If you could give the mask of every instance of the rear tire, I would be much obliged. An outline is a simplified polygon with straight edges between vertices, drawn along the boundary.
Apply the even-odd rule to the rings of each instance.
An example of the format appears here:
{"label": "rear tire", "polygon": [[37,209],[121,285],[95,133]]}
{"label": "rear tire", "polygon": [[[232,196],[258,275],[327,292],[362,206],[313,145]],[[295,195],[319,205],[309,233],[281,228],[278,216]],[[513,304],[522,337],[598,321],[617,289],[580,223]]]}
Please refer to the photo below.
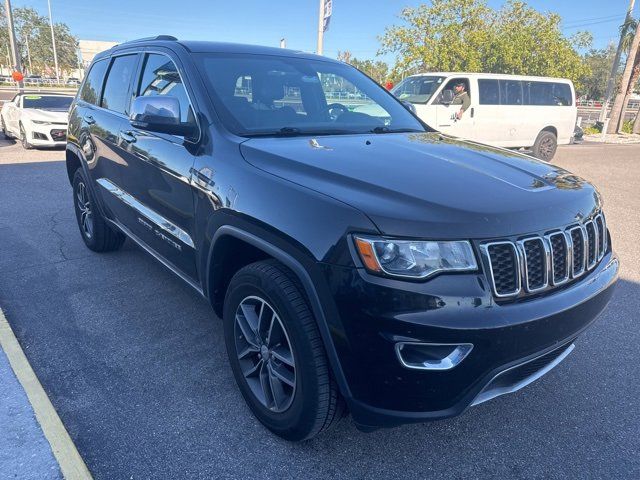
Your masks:
{"label": "rear tire", "polygon": [[318,327],[296,278],[292,272],[274,259],[251,264],[239,270],[232,279],[227,290],[223,316],[226,347],[233,373],[239,388],[247,404],[259,421],[275,434],[287,440],[298,441],[310,439],[335,424],[343,415],[344,405],[332,376]]}
{"label": "rear tire", "polygon": [[538,135],[534,143],[532,150],[533,155],[537,158],[547,162],[552,161],[557,149],[557,137],[553,132],[546,130],[542,130]]}
{"label": "rear tire", "polygon": [[110,226],[106,222],[96,207],[96,203],[84,174],[82,168],[78,168],[75,173],[73,179],[73,199],[76,216],[81,235],[84,242],[88,248],[96,252],[105,252],[117,250],[121,247],[126,238],[124,234],[115,230]]}

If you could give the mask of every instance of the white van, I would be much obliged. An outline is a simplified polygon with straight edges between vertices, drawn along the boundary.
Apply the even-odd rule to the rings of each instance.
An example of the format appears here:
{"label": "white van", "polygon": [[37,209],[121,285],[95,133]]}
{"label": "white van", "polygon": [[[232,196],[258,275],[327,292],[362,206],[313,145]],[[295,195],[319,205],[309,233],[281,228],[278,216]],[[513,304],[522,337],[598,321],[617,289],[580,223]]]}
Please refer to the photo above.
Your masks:
{"label": "white van", "polygon": [[[407,77],[391,91],[395,96],[414,105],[418,116],[430,126],[443,133],[495,146],[510,148],[530,148],[535,156],[546,161],[553,159],[558,144],[567,144],[571,142],[577,118],[574,86],[570,80],[557,78],[476,73],[435,72],[419,74]],[[461,106],[451,104],[454,84],[464,83],[472,103],[459,120],[455,117]]]}

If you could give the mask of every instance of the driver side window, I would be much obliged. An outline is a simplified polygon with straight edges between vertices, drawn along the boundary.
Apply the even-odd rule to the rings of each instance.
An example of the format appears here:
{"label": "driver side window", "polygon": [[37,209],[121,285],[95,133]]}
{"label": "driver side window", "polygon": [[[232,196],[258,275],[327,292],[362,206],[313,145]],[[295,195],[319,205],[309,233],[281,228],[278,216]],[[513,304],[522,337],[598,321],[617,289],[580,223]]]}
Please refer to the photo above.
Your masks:
{"label": "driver side window", "polygon": [[195,119],[186,90],[176,66],[170,58],[164,55],[158,54],[147,54],[138,90],[137,96],[160,96],[165,95],[174,97],[178,99],[180,107],[180,119],[182,123],[195,123]]}
{"label": "driver side window", "polygon": [[472,92],[470,91],[469,84],[469,80],[466,78],[454,78],[449,80],[444,87],[440,92],[434,102],[435,105],[439,104],[448,105],[448,103],[443,101],[443,92],[449,89],[452,93],[452,95],[454,98],[456,94],[455,87],[458,83],[462,82],[464,86],[464,91],[471,97]]}

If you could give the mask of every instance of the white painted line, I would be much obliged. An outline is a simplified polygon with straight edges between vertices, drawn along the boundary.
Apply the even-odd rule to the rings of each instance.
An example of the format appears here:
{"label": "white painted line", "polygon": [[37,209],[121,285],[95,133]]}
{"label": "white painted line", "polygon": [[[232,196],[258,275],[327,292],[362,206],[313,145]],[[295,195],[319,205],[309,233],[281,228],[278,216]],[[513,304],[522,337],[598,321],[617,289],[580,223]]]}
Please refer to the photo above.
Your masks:
{"label": "white painted line", "polygon": [[91,475],[64,426],[28,361],[1,309],[0,310],[0,345],[4,351],[15,374],[22,386],[31,404],[41,428],[50,445],[62,473],[66,480],[79,480],[92,479]]}

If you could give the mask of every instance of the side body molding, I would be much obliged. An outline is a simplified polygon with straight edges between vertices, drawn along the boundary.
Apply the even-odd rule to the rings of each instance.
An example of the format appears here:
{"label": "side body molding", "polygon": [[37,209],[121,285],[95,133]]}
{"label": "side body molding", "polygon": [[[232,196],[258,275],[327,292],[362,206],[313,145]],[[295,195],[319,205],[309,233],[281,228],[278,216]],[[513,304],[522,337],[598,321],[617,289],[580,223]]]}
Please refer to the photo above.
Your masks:
{"label": "side body molding", "polygon": [[329,329],[327,320],[318,294],[311,278],[303,265],[288,253],[259,237],[233,226],[223,225],[217,229],[212,240],[207,264],[211,265],[215,244],[220,237],[227,235],[235,237],[265,252],[282,263],[296,275],[304,288],[308,298],[325,347],[334,376],[344,398],[348,401],[352,396],[340,363]]}

